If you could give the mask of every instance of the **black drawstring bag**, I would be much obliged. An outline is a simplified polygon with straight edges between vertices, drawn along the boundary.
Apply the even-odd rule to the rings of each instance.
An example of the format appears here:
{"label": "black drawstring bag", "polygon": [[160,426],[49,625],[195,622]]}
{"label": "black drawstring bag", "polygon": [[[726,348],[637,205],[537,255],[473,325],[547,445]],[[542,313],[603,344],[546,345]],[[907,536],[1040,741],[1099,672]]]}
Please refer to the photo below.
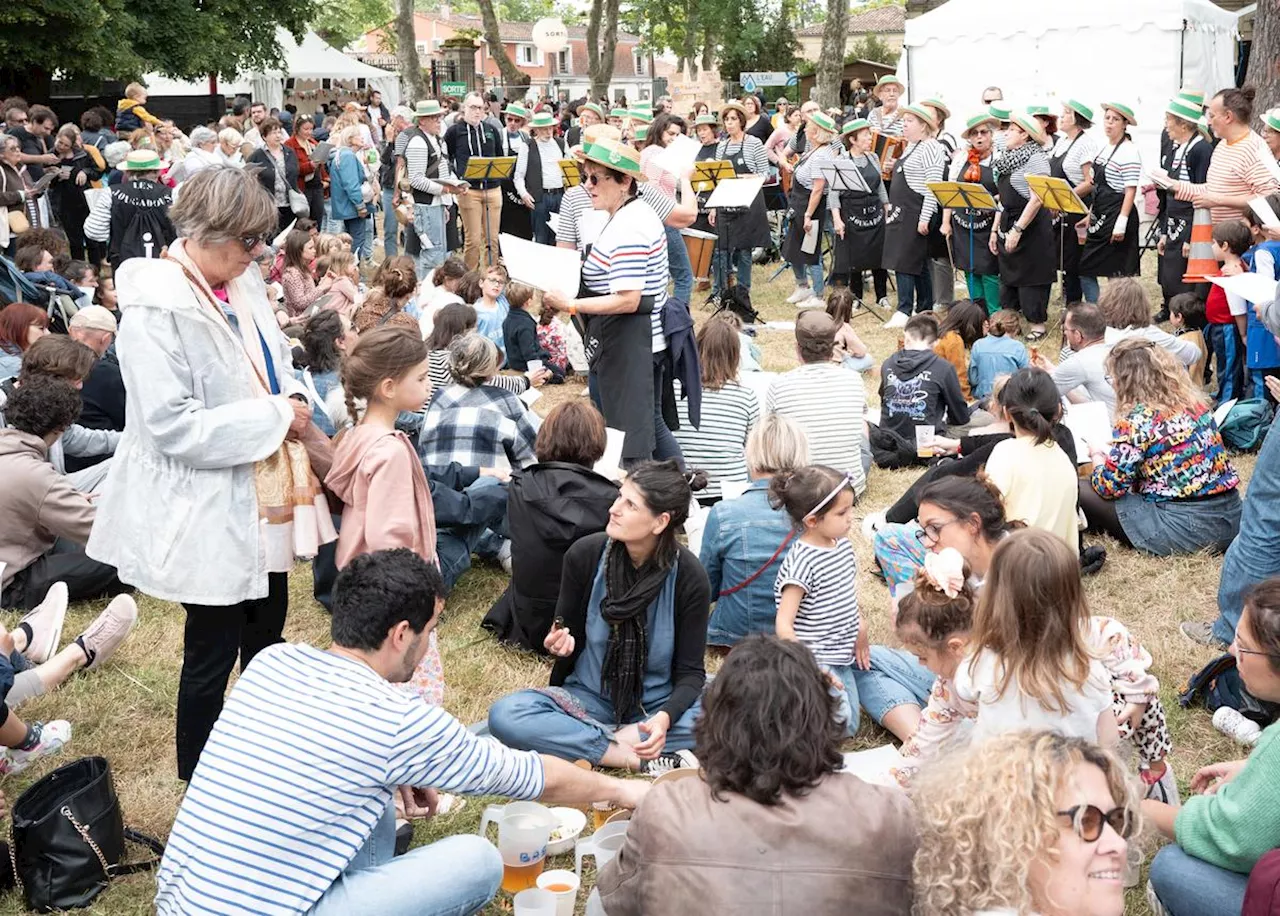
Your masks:
{"label": "black drawstring bag", "polygon": [[[108,760],[103,757],[85,757],[63,766],[45,776],[22,793],[12,808],[9,846],[15,878],[29,909],[44,912],[88,906],[107,886],[112,878],[148,869],[156,865],[165,848],[159,840],[125,827]],[[153,853],[144,861],[123,865],[126,841],[146,847]]]}

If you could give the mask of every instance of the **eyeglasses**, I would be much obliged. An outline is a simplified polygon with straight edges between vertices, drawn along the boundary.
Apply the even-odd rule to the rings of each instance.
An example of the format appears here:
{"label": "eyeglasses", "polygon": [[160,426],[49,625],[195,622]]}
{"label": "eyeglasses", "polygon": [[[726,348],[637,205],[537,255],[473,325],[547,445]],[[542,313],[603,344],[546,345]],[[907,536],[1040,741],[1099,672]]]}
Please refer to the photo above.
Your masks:
{"label": "eyeglasses", "polygon": [[1101,836],[1104,824],[1110,825],[1115,832],[1123,838],[1128,839],[1132,828],[1127,809],[1123,807],[1116,807],[1105,813],[1095,805],[1073,806],[1065,811],[1056,812],[1058,816],[1070,819],[1072,823],[1072,829],[1083,841],[1091,843],[1097,841]]}
{"label": "eyeglasses", "polygon": [[945,522],[933,522],[922,526],[920,530],[915,533],[916,539],[922,543],[927,540],[932,541],[937,541],[943,528],[960,521],[960,519],[952,519]]}
{"label": "eyeglasses", "polygon": [[270,233],[259,234],[259,235],[240,237],[239,240],[243,248],[246,253],[254,251],[260,245],[267,245],[272,237]]}
{"label": "eyeglasses", "polygon": [[599,184],[604,179],[602,174],[589,173],[583,176],[582,181],[585,183],[593,186]]}
{"label": "eyeglasses", "polygon": [[978,136],[992,136],[992,131],[988,128],[979,128],[972,131],[972,134]]}
{"label": "eyeglasses", "polygon": [[1233,641],[1234,651],[1241,654],[1250,655],[1257,655],[1266,658],[1276,660],[1280,659],[1280,654],[1270,653],[1259,650],[1246,648],[1240,644],[1238,635]]}

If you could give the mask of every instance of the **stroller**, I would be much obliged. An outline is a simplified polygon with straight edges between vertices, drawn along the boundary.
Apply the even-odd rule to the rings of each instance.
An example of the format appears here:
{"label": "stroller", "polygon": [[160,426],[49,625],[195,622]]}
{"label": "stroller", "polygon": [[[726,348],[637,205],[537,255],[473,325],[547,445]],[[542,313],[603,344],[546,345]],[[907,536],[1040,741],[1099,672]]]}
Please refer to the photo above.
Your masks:
{"label": "stroller", "polygon": [[69,321],[78,309],[75,300],[67,293],[49,286],[38,284],[28,279],[10,259],[0,254],[0,307],[16,302],[25,302],[45,309],[49,317],[49,327],[52,332],[66,334],[69,326]]}

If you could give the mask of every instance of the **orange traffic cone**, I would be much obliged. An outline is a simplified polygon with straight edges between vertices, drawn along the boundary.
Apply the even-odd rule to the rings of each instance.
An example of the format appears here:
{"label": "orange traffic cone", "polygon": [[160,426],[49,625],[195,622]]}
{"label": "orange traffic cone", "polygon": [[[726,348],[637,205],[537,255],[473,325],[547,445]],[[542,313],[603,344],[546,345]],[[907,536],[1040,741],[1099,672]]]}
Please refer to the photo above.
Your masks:
{"label": "orange traffic cone", "polygon": [[1208,282],[1209,278],[1221,275],[1220,267],[1214,255],[1212,234],[1213,228],[1210,210],[1206,208],[1197,208],[1194,212],[1190,238],[1190,248],[1187,269],[1182,279],[1184,283],[1199,283]]}

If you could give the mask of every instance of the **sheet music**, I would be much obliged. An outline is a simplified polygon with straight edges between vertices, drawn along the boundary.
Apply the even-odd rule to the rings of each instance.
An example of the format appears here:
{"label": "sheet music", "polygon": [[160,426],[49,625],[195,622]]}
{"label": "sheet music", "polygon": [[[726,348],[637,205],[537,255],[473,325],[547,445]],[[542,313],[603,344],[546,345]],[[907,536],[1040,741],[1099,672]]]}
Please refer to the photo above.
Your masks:
{"label": "sheet music", "polygon": [[754,175],[724,180],[718,184],[705,205],[707,209],[728,208],[749,208],[763,188],[765,177]]}
{"label": "sheet music", "polygon": [[1280,220],[1272,209],[1265,197],[1258,197],[1249,201],[1249,205],[1251,209],[1258,217],[1264,227],[1269,228],[1280,227]]}
{"label": "sheet music", "polygon": [[581,269],[581,259],[578,251],[540,244],[508,234],[499,234],[500,250],[510,278],[546,292],[556,292],[568,298],[576,298]]}
{"label": "sheet music", "polygon": [[652,158],[651,164],[661,170],[680,177],[687,173],[692,167],[701,148],[701,144],[686,135],[678,135],[670,143]]}
{"label": "sheet music", "polygon": [[1277,282],[1271,277],[1250,272],[1228,277],[1215,277],[1209,278],[1212,283],[1223,288],[1227,294],[1237,296],[1252,304],[1267,304],[1276,300]]}
{"label": "sheet music", "polygon": [[857,191],[870,194],[870,189],[859,167],[853,161],[839,159],[822,163],[819,169],[819,173],[835,191]]}
{"label": "sheet music", "polygon": [[1112,441],[1113,426],[1109,409],[1105,403],[1097,402],[1072,403],[1065,406],[1062,422],[1071,431],[1076,442],[1077,463],[1088,463],[1091,448],[1107,449]]}
{"label": "sheet music", "polygon": [[606,428],[606,447],[603,455],[595,465],[593,471],[613,480],[619,480],[621,476],[620,468],[625,437],[625,432],[612,428]]}

